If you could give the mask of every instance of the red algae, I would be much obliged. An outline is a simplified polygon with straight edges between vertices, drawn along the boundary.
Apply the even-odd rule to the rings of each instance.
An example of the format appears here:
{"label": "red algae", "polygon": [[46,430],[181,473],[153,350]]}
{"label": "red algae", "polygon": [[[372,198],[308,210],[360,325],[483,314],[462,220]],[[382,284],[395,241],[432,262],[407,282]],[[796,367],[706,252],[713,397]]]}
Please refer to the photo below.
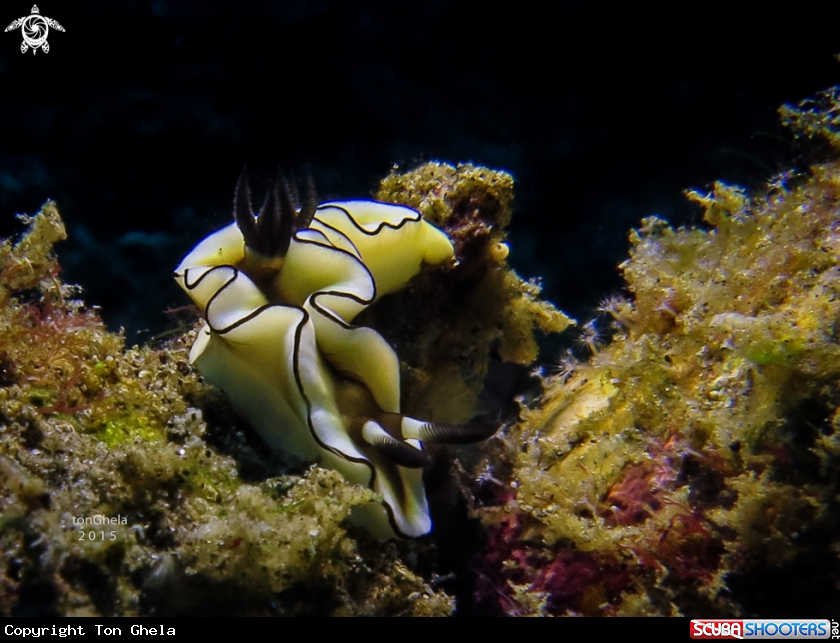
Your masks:
{"label": "red algae", "polygon": [[[768,575],[795,577],[800,569],[820,568],[812,597],[796,597],[789,609],[810,609],[831,592],[840,568],[836,557],[840,448],[840,169],[840,161],[829,159],[806,172],[789,173],[758,195],[718,182],[709,193],[690,191],[688,197],[703,207],[705,226],[677,229],[652,216],[630,234],[630,258],[620,265],[628,295],[605,298],[598,310],[616,322],[610,342],[582,339],[589,361],[560,365],[557,375],[545,377],[542,398],[521,409],[520,421],[503,436],[508,451],[498,456],[513,494],[503,503],[475,508],[491,535],[483,553],[476,556],[476,601],[508,614],[731,615],[756,614],[779,617],[755,597]],[[830,90],[817,101],[781,110],[798,135],[825,137],[840,152],[836,123],[839,91]]]}

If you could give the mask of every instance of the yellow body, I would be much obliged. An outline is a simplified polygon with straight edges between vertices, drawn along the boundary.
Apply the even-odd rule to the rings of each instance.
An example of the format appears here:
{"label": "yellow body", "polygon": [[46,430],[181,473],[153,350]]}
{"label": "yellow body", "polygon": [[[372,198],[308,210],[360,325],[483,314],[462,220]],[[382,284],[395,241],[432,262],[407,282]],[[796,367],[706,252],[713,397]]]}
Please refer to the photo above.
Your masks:
{"label": "yellow body", "polygon": [[[359,519],[377,536],[421,536],[432,529],[420,469],[404,467],[391,462],[362,438],[363,424],[372,421],[375,430],[382,430],[374,419],[400,413],[399,361],[393,350],[374,329],[352,326],[353,319],[380,296],[403,288],[423,265],[454,261],[453,247],[447,236],[410,208],[371,201],[344,201],[319,205],[309,227],[295,232],[286,255],[280,258],[253,257],[236,223],[212,234],[197,245],[176,270],[176,280],[204,312],[206,319],[189,357],[209,382],[226,391],[236,411],[254,427],[269,445],[341,472],[349,482],[367,485],[382,495],[385,506],[370,506],[361,511]],[[396,427],[397,439],[422,449],[416,435],[418,421],[403,417]],[[360,386],[367,391],[362,402],[348,404],[349,391]]]}

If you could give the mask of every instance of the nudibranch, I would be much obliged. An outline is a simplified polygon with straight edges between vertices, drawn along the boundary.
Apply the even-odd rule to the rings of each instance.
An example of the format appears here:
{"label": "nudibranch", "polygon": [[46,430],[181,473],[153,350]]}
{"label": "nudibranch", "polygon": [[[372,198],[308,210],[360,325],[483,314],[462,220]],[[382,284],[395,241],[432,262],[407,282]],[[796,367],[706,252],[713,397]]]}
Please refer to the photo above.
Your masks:
{"label": "nudibranch", "polygon": [[296,192],[280,174],[258,214],[254,214],[244,169],[234,192],[234,223],[204,238],[184,259],[175,272],[176,280],[205,314],[189,359],[209,382],[227,392],[235,411],[251,425],[268,445],[340,472],[349,482],[365,485],[379,493],[384,501],[365,506],[352,517],[379,538],[423,536],[432,529],[422,478],[423,466],[430,460],[423,443],[465,444],[487,438],[498,428],[493,425],[448,425],[431,423],[400,415],[400,365],[394,350],[375,329],[351,324],[359,313],[381,297],[404,287],[426,265],[454,264],[454,248],[448,236],[409,207],[366,200],[333,201],[316,206],[312,192],[301,207],[296,202]]}

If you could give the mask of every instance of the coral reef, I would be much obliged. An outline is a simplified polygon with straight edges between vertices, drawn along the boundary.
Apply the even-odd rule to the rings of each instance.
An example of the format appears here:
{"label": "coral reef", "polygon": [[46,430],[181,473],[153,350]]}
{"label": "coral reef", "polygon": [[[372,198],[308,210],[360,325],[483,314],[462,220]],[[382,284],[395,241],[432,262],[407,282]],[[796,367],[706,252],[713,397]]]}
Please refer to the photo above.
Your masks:
{"label": "coral reef", "polygon": [[[204,383],[188,363],[192,323],[150,346],[125,348],[123,335],[111,333],[59,278],[52,246],[66,235],[54,203],[47,203],[18,242],[0,246],[0,614],[99,615],[228,614],[443,615],[454,611],[454,598],[441,589],[456,566],[464,613],[526,615],[825,616],[834,606],[840,567],[837,533],[840,490],[840,176],[837,91],[832,89],[816,101],[781,110],[797,135],[827,139],[832,157],[806,172],[781,174],[757,195],[719,182],[710,194],[688,193],[704,210],[704,226],[676,229],[652,216],[630,235],[631,257],[621,265],[627,291],[601,300],[598,317],[579,327],[577,347],[540,375],[543,393],[477,455],[459,458],[435,448],[427,476],[433,515],[468,511],[485,529],[480,535],[463,516],[423,540],[379,542],[346,521],[353,507],[378,500],[372,491],[346,483],[340,475],[269,452],[234,416],[225,397]],[[450,270],[424,270],[403,291],[384,297],[355,320],[379,331],[399,354],[404,412],[439,422],[464,422],[483,412],[480,392],[495,361],[531,364],[539,352],[535,332],[561,332],[574,321],[539,298],[538,284],[521,280],[506,264],[505,227],[510,219],[513,181],[509,175],[469,165],[428,164],[384,179],[375,198],[414,207],[453,239],[458,265]],[[459,553],[464,561],[446,568],[436,562]]]}
{"label": "coral reef", "polygon": [[[371,492],[345,483],[338,474],[315,468],[291,474],[236,428],[223,400],[186,364],[192,331],[158,346],[125,349],[123,336],[106,331],[96,315],[71,298],[77,291],[59,282],[51,244],[65,236],[55,204],[47,203],[39,215],[27,220],[29,231],[15,246],[7,240],[0,248],[0,366],[0,611],[3,615],[300,614],[442,615],[453,610],[452,598],[433,590],[401,561],[413,544],[380,544],[362,533],[349,534],[344,520],[354,505],[372,501]],[[202,409],[219,417],[208,424]]]}
{"label": "coral reef", "polygon": [[[487,549],[475,559],[477,610],[513,614],[712,615],[817,616],[835,608],[836,583],[840,576],[837,541],[840,439],[840,162],[833,160],[800,174],[786,173],[756,196],[718,182],[710,195],[691,191],[688,196],[703,207],[706,226],[675,230],[658,217],[647,218],[630,236],[630,258],[621,265],[628,293],[603,299],[600,316],[581,327],[579,347],[589,358],[564,355],[556,373],[545,378],[543,395],[505,436],[506,449],[497,448],[496,481],[482,502],[479,475],[476,508],[489,530]],[[785,120],[805,135],[823,134],[839,148],[835,125],[838,103],[835,89],[817,102],[782,109]],[[779,590],[782,584],[807,589],[793,596]]]}
{"label": "coral reef", "polygon": [[[123,335],[110,332],[78,298],[80,289],[62,284],[52,245],[66,236],[55,204],[47,203],[36,217],[22,217],[29,229],[16,243],[6,240],[0,247],[0,615],[330,614],[335,615],[444,615],[453,612],[454,598],[434,587],[435,545],[431,540],[379,542],[346,520],[353,507],[378,500],[372,491],[346,483],[338,473],[304,465],[272,452],[234,416],[224,395],[207,385],[187,361],[195,335],[195,318],[149,346],[125,348]],[[382,299],[364,314],[399,350],[406,407],[429,408],[434,419],[454,421],[472,418],[490,361],[500,357],[526,364],[536,356],[535,329],[560,330],[571,320],[537,298],[538,286],[521,281],[505,264],[504,227],[509,219],[512,181],[508,175],[479,168],[430,164],[408,174],[388,176],[378,197],[417,205],[455,238],[459,265],[444,275],[429,270],[414,280],[408,290]],[[450,486],[451,454],[437,450],[430,476],[439,478],[435,488]]]}
{"label": "coral reef", "polygon": [[534,281],[524,281],[507,266],[508,247],[505,240],[513,196],[513,179],[509,174],[467,164],[457,165],[433,162],[402,174],[394,173],[382,180],[375,199],[407,205],[419,210],[425,218],[443,229],[454,243],[458,267],[446,274],[428,274],[414,282],[408,289],[389,298],[359,320],[379,328],[403,359],[404,412],[436,421],[461,422],[470,420],[476,413],[476,403],[491,361],[497,355],[503,361],[527,365],[536,359],[539,351],[534,332],[560,333],[575,322],[546,301],[539,300],[540,286]]}

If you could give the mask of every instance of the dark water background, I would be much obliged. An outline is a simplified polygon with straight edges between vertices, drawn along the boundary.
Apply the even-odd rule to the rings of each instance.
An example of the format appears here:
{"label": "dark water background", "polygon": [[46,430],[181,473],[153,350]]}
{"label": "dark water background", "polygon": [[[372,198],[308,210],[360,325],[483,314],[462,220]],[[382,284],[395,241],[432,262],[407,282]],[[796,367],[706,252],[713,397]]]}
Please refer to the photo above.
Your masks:
{"label": "dark water background", "polygon": [[[698,222],[698,209],[683,199],[682,189],[708,187],[715,178],[757,188],[791,163],[805,165],[811,159],[778,124],[777,105],[803,98],[840,81],[840,33],[828,3],[798,3],[770,12],[768,5],[676,4],[669,11],[630,3],[524,2],[429,0],[422,2],[312,0],[216,2],[179,1],[61,2],[40,3],[41,14],[59,21],[67,32],[49,34],[50,53],[20,54],[21,32],[0,33],[0,235],[16,230],[15,212],[35,213],[46,198],[57,199],[71,238],[58,248],[65,279],[84,285],[88,302],[99,306],[109,327],[126,327],[129,342],[141,341],[166,328],[165,308],[187,303],[171,278],[172,268],[200,237],[229,222],[234,183],[244,162],[251,168],[258,195],[277,162],[288,168],[310,167],[322,198],[365,197],[395,164],[407,169],[425,160],[469,161],[512,172],[517,181],[516,215],[511,230],[513,264],[525,277],[542,277],[547,297],[576,317],[586,317],[601,296],[621,286],[615,267],[627,254],[627,230],[653,213],[679,224]],[[0,2],[1,26],[30,13],[30,2]]]}

